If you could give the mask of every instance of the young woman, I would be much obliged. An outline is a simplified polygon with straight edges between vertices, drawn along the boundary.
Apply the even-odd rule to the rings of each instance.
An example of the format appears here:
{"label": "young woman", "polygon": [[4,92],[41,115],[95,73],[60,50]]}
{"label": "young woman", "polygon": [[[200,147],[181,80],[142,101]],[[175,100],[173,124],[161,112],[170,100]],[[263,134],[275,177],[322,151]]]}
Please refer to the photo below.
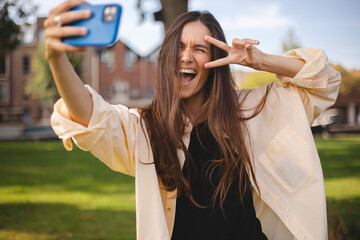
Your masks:
{"label": "young woman", "polygon": [[[249,39],[234,39],[231,46],[227,45],[222,29],[214,17],[209,12],[188,12],[178,17],[167,32],[159,55],[158,74],[154,99],[149,106],[139,109],[129,109],[125,106],[108,104],[90,86],[85,86],[73,70],[64,52],[79,52],[84,49],[62,44],[60,37],[87,34],[85,29],[61,26],[72,21],[88,18],[92,13],[85,11],[72,12],[67,10],[85,2],[75,0],[64,3],[50,11],[45,27],[46,58],[50,64],[58,90],[62,98],[55,105],[52,117],[52,126],[63,142],[66,149],[72,150],[72,138],[80,148],[89,151],[114,170],[136,177],[137,239],[327,239],[327,228],[324,186],[321,166],[309,126],[319,113],[333,104],[337,96],[340,82],[340,74],[327,65],[327,57],[321,49],[298,49],[290,51],[283,56],[265,54],[255,47],[260,42]],[[236,90],[228,64],[238,64],[265,71],[276,73],[282,82],[276,82],[266,87],[254,90]]]}

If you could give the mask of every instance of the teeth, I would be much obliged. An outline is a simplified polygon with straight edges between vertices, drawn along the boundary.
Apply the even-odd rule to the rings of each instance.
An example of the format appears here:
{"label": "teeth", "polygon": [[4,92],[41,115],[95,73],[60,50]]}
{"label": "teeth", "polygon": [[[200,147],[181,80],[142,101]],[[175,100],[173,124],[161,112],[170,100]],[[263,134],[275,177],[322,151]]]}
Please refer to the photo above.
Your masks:
{"label": "teeth", "polygon": [[196,74],[196,71],[191,69],[180,69],[180,73],[191,74]]}

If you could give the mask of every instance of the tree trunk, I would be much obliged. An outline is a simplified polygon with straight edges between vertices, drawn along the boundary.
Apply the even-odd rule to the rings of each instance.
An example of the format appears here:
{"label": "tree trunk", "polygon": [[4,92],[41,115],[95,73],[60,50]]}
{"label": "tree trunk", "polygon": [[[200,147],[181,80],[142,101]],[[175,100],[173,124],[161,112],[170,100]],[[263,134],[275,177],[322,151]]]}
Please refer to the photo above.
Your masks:
{"label": "tree trunk", "polygon": [[160,0],[162,7],[162,15],[164,26],[165,34],[168,29],[175,18],[181,14],[185,12],[187,12],[188,6],[188,0]]}

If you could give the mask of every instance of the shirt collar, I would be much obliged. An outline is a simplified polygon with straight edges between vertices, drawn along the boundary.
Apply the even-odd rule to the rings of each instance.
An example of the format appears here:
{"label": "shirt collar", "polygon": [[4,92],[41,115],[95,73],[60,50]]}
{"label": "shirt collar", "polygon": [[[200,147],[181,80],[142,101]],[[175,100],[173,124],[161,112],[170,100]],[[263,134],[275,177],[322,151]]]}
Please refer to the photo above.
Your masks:
{"label": "shirt collar", "polygon": [[193,126],[189,118],[184,114],[183,113],[183,117],[185,124],[185,133],[188,133],[192,131],[193,127]]}

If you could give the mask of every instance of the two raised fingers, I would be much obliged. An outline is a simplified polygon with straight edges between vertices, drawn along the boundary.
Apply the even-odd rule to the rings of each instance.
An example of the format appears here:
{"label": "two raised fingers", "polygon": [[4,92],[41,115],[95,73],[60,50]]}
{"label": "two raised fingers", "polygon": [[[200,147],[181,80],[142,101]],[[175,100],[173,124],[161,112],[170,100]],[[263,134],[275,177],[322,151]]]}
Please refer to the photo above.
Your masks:
{"label": "two raised fingers", "polygon": [[[214,38],[206,35],[204,39],[215,46],[227,52],[230,52],[231,48],[231,47],[226,44],[226,43]],[[230,64],[230,60],[229,55],[228,57],[222,58],[209,62],[204,65],[205,68],[212,68],[225,65]]]}
{"label": "two raised fingers", "polygon": [[228,52],[231,50],[231,47],[226,44],[226,43],[214,38],[210,36],[205,36],[204,40],[205,39],[208,42],[214,45],[219,48],[224,50]]}
{"label": "two raised fingers", "polygon": [[232,45],[234,47],[246,47],[248,45],[258,45],[260,42],[256,40],[245,38],[247,39],[239,39],[235,38],[234,40],[233,38]]}
{"label": "two raised fingers", "polygon": [[[221,41],[209,36],[205,36],[205,40],[217,47],[226,51],[229,53],[232,49],[237,48],[244,48],[249,55],[250,51],[251,51],[252,45],[258,45],[259,41],[251,39],[245,38],[247,39],[239,39],[235,38],[232,43],[232,47],[231,47],[224,42]],[[228,56],[227,57],[218,59],[207,63],[204,66],[207,68],[211,68],[225,65],[233,63],[233,61],[229,54]],[[246,57],[247,56],[244,56],[240,59],[238,59],[239,62],[243,61]]]}
{"label": "two raised fingers", "polygon": [[209,62],[204,65],[205,68],[212,68],[220,66],[222,66],[226,65],[231,64],[231,60],[228,55],[228,57],[222,58]]}
{"label": "two raised fingers", "polygon": [[[209,36],[205,36],[205,38],[204,39],[215,46],[228,52],[230,52],[231,48],[231,47],[226,44],[226,43]],[[224,65],[230,64],[230,61],[229,57],[224,57],[226,58],[221,58],[207,63],[203,66],[206,68],[211,68]]]}
{"label": "two raised fingers", "polygon": [[[225,43],[210,36],[205,36],[205,40],[219,48],[220,48],[228,52],[233,48],[231,47]],[[234,40],[233,38],[232,46],[235,47],[244,47],[248,44],[254,45],[258,45],[259,43],[259,41],[251,39],[245,38],[247,39],[239,39],[235,38]]]}

